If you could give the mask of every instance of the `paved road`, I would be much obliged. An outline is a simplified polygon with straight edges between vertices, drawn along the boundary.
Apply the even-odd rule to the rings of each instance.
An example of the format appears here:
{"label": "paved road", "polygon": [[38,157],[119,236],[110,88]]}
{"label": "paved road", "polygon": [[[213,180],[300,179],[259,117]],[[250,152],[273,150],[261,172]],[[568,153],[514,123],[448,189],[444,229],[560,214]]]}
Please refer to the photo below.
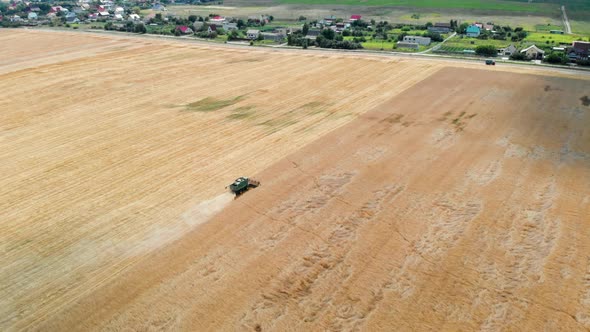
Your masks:
{"label": "paved road", "polygon": [[[114,31],[94,30],[89,31],[65,29],[39,29],[37,30],[73,33],[106,34],[116,37],[125,38],[141,38],[165,40],[171,42],[201,44],[207,46],[213,46],[234,49],[241,49],[248,48],[254,50],[264,50],[270,52],[298,52],[304,54],[323,52],[321,53],[340,55],[346,54],[358,56],[368,55],[382,57],[392,57],[421,60],[424,61],[438,61],[469,64],[477,63],[484,64],[483,60],[479,58],[468,58],[434,54],[425,54],[360,50],[340,50],[316,48],[309,48],[305,50],[298,47],[254,47],[247,44],[225,43],[213,42],[188,36],[182,37],[159,35],[127,33]],[[497,62],[497,66],[509,66],[513,68],[517,68],[528,69],[533,68],[566,74],[583,76],[590,75],[590,70],[554,66],[538,65],[532,63],[520,62]]]}
{"label": "paved road", "polygon": [[570,23],[567,16],[564,4],[563,6],[562,4],[561,9],[563,15],[563,19],[565,27],[566,32],[567,34],[571,34],[572,33]]}

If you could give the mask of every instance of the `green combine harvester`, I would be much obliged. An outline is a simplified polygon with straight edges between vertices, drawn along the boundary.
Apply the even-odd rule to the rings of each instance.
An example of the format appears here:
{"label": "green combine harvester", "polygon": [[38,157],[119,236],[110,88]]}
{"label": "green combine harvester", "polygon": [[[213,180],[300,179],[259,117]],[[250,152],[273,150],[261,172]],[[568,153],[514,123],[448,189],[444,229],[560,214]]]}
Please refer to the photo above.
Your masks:
{"label": "green combine harvester", "polygon": [[229,185],[230,190],[237,196],[238,196],[245,192],[251,188],[255,188],[259,186],[260,186],[260,182],[253,179],[250,179],[246,177],[238,177],[233,183]]}

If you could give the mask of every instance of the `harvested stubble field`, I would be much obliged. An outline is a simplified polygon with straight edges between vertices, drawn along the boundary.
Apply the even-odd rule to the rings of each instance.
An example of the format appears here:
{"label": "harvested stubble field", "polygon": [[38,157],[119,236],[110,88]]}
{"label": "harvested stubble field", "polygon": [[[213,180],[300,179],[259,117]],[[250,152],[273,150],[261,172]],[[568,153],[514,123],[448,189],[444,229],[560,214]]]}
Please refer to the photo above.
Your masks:
{"label": "harvested stubble field", "polygon": [[[587,330],[590,326],[590,107],[584,102],[590,88],[587,77],[556,77],[543,72],[511,73],[509,68],[459,68],[460,63],[404,60],[332,53],[262,51],[128,37],[0,30],[0,207],[0,326],[2,330],[38,329],[43,330],[264,330]],[[264,185],[235,200],[222,188],[238,175],[255,175]]]}

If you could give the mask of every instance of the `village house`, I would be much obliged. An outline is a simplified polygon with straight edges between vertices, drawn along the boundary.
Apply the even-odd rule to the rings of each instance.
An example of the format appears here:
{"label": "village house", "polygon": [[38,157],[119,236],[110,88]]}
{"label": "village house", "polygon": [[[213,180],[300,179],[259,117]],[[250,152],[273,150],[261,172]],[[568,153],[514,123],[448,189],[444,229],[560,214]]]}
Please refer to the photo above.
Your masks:
{"label": "village house", "polygon": [[56,13],[63,12],[67,12],[69,11],[65,8],[61,6],[53,6],[52,8],[51,6],[49,13]]}
{"label": "village house", "polygon": [[129,20],[135,21],[140,20],[140,16],[138,14],[132,13],[134,14],[130,14],[128,17]]}
{"label": "village house", "polygon": [[157,3],[152,6],[152,10],[162,11],[166,11],[167,10],[165,6],[159,3]]}
{"label": "village house", "polygon": [[321,30],[319,29],[309,29],[305,38],[310,40],[314,40],[321,34]]}
{"label": "village house", "polygon": [[361,20],[361,15],[351,15],[350,20],[349,18],[349,22],[352,22],[350,23]]}
{"label": "village house", "polygon": [[574,41],[572,44],[571,48],[568,48],[568,57],[573,60],[589,60],[590,58],[590,42],[578,41]]}
{"label": "village house", "polygon": [[194,31],[200,31],[204,25],[204,22],[200,21],[196,21],[193,23],[193,27]]}
{"label": "village house", "polygon": [[284,35],[282,35],[278,33],[274,33],[262,32],[261,34],[264,40],[270,40],[274,42],[280,42],[284,40]]}
{"label": "village house", "polygon": [[222,26],[222,28],[226,31],[238,30],[237,23],[234,23],[224,22]]}
{"label": "village house", "polygon": [[451,24],[449,23],[435,23],[434,25],[428,28],[429,33],[430,32],[441,33],[449,33],[451,30]]}
{"label": "village house", "polygon": [[209,24],[207,31],[209,35],[210,35],[215,32],[216,34],[217,30],[217,26],[213,24],[211,24],[210,26]]}
{"label": "village house", "polygon": [[535,46],[536,45],[532,45],[520,51],[520,53],[522,53],[526,55],[529,59],[534,60],[542,60],[545,52],[541,49]]}
{"label": "village house", "polygon": [[325,24],[323,25],[331,26],[336,20],[337,19],[336,16],[332,15],[324,17],[324,19],[319,23]]}
{"label": "village house", "polygon": [[403,42],[410,43],[415,43],[417,44],[426,46],[431,44],[431,39],[430,37],[426,37],[409,35],[408,36],[404,36],[403,41]]}
{"label": "village house", "polygon": [[33,12],[29,12],[27,18],[30,20],[36,20],[38,17],[37,13]]}
{"label": "village house", "polygon": [[481,35],[481,28],[474,24],[467,27],[466,32],[467,37],[475,37],[473,38],[479,37],[480,33]]}
{"label": "village house", "polygon": [[214,16],[209,19],[209,23],[212,24],[214,24],[218,26],[222,26],[226,21],[226,18],[221,16]]}
{"label": "village house", "polygon": [[192,34],[193,32],[193,31],[190,27],[186,26],[178,26],[177,29],[181,34]]}
{"label": "village house", "polygon": [[249,31],[248,29],[246,35],[247,39],[253,40],[258,39],[259,35],[260,35],[260,31],[259,30],[251,29]]}
{"label": "village house", "polygon": [[74,15],[75,16],[66,17],[66,23],[71,24],[75,24],[80,22],[80,20]]}
{"label": "village house", "polygon": [[510,56],[516,52],[517,51],[516,47],[512,44],[507,47],[499,49],[498,50],[498,55],[503,56]]}

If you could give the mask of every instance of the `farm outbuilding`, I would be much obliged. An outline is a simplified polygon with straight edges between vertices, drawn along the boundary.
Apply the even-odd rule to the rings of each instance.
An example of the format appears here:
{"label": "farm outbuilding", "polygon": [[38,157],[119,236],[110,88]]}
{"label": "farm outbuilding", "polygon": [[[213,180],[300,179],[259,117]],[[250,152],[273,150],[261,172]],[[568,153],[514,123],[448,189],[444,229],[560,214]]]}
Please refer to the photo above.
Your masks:
{"label": "farm outbuilding", "polygon": [[408,42],[399,42],[396,44],[398,48],[419,49],[419,45],[418,43]]}
{"label": "farm outbuilding", "polygon": [[425,46],[430,45],[431,41],[431,38],[429,37],[413,36],[404,36],[403,41],[403,42],[416,43],[420,45],[424,45]]}

